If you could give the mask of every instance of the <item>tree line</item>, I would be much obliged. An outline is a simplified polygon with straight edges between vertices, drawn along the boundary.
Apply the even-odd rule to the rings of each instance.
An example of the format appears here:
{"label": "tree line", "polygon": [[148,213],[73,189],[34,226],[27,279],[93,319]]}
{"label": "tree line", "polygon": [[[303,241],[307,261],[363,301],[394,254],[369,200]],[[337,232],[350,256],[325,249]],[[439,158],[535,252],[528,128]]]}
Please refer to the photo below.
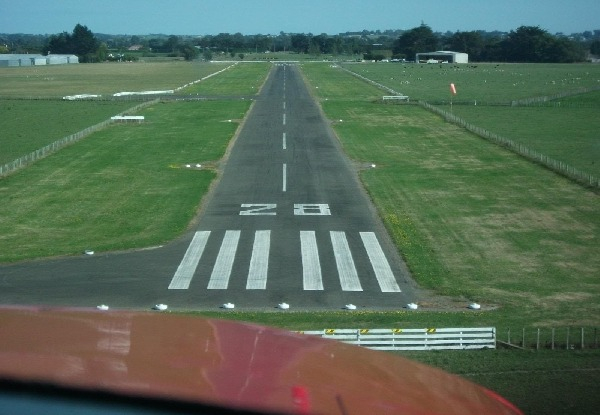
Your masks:
{"label": "tree line", "polygon": [[426,24],[407,30],[347,32],[336,35],[303,33],[281,33],[277,35],[248,35],[223,33],[203,36],[148,35],[138,36],[94,34],[85,26],[77,24],[72,33],[65,32],[53,35],[0,34],[0,53],[45,53],[77,54],[82,62],[100,62],[123,57],[132,45],[147,55],[159,53],[191,60],[201,57],[208,60],[213,59],[214,54],[227,55],[243,59],[246,53],[283,52],[314,55],[351,56],[355,58],[372,60],[399,59],[414,60],[416,53],[443,50],[450,50],[469,54],[469,60],[473,62],[549,62],[564,63],[585,61],[589,54],[600,55],[600,30],[588,31],[573,35],[552,34],[537,26],[522,26],[509,32],[462,31],[441,33],[435,32]]}

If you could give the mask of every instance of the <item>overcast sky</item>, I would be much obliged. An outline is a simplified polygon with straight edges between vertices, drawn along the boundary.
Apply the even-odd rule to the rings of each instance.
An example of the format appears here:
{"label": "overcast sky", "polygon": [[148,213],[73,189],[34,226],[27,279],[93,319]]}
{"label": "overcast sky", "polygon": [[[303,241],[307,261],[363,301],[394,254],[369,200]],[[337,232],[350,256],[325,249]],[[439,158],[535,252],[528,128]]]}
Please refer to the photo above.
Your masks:
{"label": "overcast sky", "polygon": [[336,34],[349,31],[399,29],[410,29],[418,26],[423,22],[436,32],[481,30],[492,31],[510,31],[522,26],[538,26],[553,34],[559,32],[566,34],[600,29],[600,0],[0,0],[0,33],[52,34],[71,31],[78,22],[95,33],[114,34],[138,34],[199,35],[240,32],[245,35],[291,33]]}

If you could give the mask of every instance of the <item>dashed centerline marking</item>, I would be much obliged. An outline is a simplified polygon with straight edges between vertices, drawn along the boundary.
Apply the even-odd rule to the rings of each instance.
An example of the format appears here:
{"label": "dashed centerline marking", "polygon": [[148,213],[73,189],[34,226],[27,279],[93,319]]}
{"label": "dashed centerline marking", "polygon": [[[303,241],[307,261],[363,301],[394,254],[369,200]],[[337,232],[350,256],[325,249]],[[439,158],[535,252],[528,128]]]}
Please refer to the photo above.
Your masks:
{"label": "dashed centerline marking", "polygon": [[282,171],[283,176],[282,191],[285,192],[287,191],[287,164],[284,163],[283,166],[283,173]]}
{"label": "dashed centerline marking", "polygon": [[283,151],[284,150],[288,149],[287,148],[286,138],[286,134],[284,131],[282,138]]}

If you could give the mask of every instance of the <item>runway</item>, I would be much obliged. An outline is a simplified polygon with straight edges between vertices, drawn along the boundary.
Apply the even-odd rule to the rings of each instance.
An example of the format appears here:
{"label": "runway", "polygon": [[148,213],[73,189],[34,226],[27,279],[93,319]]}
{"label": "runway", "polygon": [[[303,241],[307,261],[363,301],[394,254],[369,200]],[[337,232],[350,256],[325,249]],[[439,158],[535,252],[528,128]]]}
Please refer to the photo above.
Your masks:
{"label": "runway", "polygon": [[343,153],[329,123],[310,94],[298,68],[293,65],[275,65],[249,113],[224,165],[223,172],[194,229],[183,237],[165,246],[139,251],[31,262],[0,267],[0,302],[4,304],[38,304],[80,306],[108,305],[119,308],[147,308],[160,302],[174,309],[216,309],[225,303],[235,304],[236,309],[272,309],[284,301],[293,310],[340,309],[349,304],[371,309],[398,309],[415,300],[414,287],[407,270],[358,180],[355,168]]}

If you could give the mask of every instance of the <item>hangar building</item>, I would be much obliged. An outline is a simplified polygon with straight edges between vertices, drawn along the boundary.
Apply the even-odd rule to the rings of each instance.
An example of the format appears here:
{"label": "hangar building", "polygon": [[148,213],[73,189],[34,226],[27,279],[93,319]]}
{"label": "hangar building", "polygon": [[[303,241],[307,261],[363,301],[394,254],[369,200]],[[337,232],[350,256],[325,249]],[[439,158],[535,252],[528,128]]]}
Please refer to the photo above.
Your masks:
{"label": "hangar building", "polygon": [[464,53],[449,51],[435,51],[437,52],[416,53],[416,62],[419,63],[468,63],[468,54]]}
{"label": "hangar building", "polygon": [[79,63],[78,57],[75,55],[63,55],[53,54],[45,56],[38,54],[0,54],[0,67],[15,67],[32,66]]}

